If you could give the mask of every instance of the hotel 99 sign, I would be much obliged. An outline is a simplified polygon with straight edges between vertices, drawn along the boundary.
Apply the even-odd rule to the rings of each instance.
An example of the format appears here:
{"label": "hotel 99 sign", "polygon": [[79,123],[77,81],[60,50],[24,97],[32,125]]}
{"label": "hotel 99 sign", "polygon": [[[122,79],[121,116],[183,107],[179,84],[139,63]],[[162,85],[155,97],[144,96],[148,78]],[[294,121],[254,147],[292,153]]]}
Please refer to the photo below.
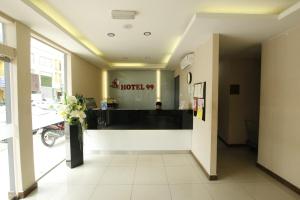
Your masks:
{"label": "hotel 99 sign", "polygon": [[113,88],[123,90],[154,90],[155,87],[154,84],[147,84],[139,83],[129,84],[125,84],[119,83],[121,82],[117,79],[114,79],[111,84],[110,87]]}

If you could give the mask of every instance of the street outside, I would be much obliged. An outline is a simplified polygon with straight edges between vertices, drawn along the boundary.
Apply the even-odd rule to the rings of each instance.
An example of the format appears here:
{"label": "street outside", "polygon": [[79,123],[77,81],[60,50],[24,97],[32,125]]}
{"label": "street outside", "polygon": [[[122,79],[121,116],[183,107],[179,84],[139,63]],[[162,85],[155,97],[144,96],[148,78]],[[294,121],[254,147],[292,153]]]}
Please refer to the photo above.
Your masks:
{"label": "street outside", "polygon": [[52,147],[47,147],[42,143],[40,134],[37,134],[33,135],[34,158],[35,170],[35,175],[36,179],[40,178],[42,176],[50,170],[60,162],[65,159],[65,147],[64,143],[65,141],[64,137],[58,138],[56,141],[55,145]]}
{"label": "street outside", "polygon": [[8,197],[9,186],[9,182],[8,159],[7,144],[5,143],[0,142],[0,179],[0,199],[7,199]]}
{"label": "street outside", "polygon": [[[34,160],[35,176],[37,180],[54,167],[59,163],[65,159],[65,144],[64,146],[65,138],[61,137],[57,139],[53,147],[49,147],[45,146],[42,142],[40,133],[35,133],[37,134],[33,134],[33,142]],[[8,159],[7,144],[1,141],[0,146],[0,199],[7,199],[8,195],[9,187],[9,172]],[[32,108],[33,114],[32,120],[34,128],[40,128],[44,126],[48,123],[50,123],[49,125],[56,122],[61,120],[54,111],[48,111],[44,110],[44,112],[37,111],[37,108]],[[5,123],[5,106],[0,106],[0,123]]]}

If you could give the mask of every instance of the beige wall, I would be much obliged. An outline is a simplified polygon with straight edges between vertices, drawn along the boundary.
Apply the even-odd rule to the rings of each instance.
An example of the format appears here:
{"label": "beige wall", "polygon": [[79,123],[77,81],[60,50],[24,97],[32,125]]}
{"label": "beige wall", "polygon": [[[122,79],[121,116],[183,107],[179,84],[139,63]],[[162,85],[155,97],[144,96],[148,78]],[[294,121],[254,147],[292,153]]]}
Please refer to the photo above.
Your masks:
{"label": "beige wall", "polygon": [[92,97],[96,99],[96,102],[99,107],[99,103],[102,98],[101,92],[102,82],[101,84],[102,76],[102,70],[99,68],[87,62],[76,55],[71,53],[70,57],[71,69],[67,71],[71,74],[71,78],[69,80],[69,84],[71,84],[71,88],[68,89],[72,89],[71,90],[71,94],[75,95],[78,94],[84,95],[86,97]]}
{"label": "beige wall", "polygon": [[300,188],[300,130],[299,126],[300,112],[300,52],[300,26],[290,30],[282,34],[263,42],[262,57],[261,85],[260,116],[259,151],[258,154],[258,163],[264,166],[278,175]]}
{"label": "beige wall", "polygon": [[[182,104],[184,108],[191,108],[192,85],[194,83],[206,81],[207,85],[206,91],[206,120],[205,122],[195,117],[193,119],[192,147],[192,151],[209,175],[216,175],[217,153],[217,137],[218,103],[218,91],[219,45],[219,35],[215,34],[210,37],[210,39],[199,46],[195,51],[195,62],[192,66],[183,70],[183,71],[179,68],[175,70],[175,76],[180,75],[180,104]],[[191,72],[193,77],[192,84],[188,86],[186,79],[186,73]]]}
{"label": "beige wall", "polygon": [[[260,84],[260,59],[250,59],[228,58],[220,60],[219,85],[219,106],[218,135],[229,144],[246,144],[248,137],[245,124],[245,120],[252,120],[258,123],[259,113]],[[230,84],[236,84],[240,85],[240,95],[230,95]]]}
{"label": "beige wall", "polygon": [[[182,109],[192,109],[192,84],[188,85],[187,82],[187,75],[189,71],[190,73],[193,67],[188,67],[182,70],[180,69],[182,68],[178,67],[175,70],[174,77],[180,76],[179,77],[179,83],[180,81],[179,90],[179,107]],[[196,75],[194,74],[192,74],[193,78],[194,79]]]}
{"label": "beige wall", "polygon": [[31,30],[26,26],[18,22],[16,24],[16,39],[17,57],[13,60],[12,69],[12,119],[14,130],[14,146],[16,166],[17,188],[17,192],[22,192],[27,189],[35,183],[33,153],[32,125],[31,110],[31,80],[30,57],[30,44]]}

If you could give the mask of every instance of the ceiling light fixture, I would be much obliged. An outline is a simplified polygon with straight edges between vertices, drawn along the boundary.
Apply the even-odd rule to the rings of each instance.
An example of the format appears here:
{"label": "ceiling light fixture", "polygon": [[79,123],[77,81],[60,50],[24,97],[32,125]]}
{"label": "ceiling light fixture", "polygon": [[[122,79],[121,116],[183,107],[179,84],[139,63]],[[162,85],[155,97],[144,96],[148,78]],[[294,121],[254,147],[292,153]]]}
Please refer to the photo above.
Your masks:
{"label": "ceiling light fixture", "polygon": [[144,32],[145,37],[146,36],[149,36],[153,33],[149,32]]}
{"label": "ceiling light fixture", "polygon": [[25,3],[49,19],[57,26],[58,26],[80,43],[82,45],[96,55],[101,57],[103,54],[99,49],[83,36],[75,27],[60,14],[52,7],[43,1],[39,0],[23,0]]}
{"label": "ceiling light fixture", "polygon": [[112,19],[130,20],[135,19],[135,17],[137,13],[136,11],[122,10],[113,10],[111,11]]}
{"label": "ceiling light fixture", "polygon": [[115,34],[113,33],[108,33],[107,36],[111,37],[115,37]]}

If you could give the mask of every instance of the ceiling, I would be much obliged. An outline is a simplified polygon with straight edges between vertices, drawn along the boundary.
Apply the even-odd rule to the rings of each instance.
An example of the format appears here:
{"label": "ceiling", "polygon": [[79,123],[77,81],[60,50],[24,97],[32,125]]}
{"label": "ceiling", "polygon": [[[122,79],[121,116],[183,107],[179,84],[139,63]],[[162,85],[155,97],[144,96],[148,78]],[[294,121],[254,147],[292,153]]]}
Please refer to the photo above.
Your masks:
{"label": "ceiling", "polygon": [[[63,27],[51,19],[43,11],[36,8],[32,2],[41,0],[0,0],[0,10],[14,18],[23,22],[39,33],[90,61],[98,66],[108,66],[113,63],[119,63],[119,67],[140,64],[134,67],[150,67],[165,66],[167,62],[168,69],[178,65],[183,55],[194,50],[200,43],[212,33],[222,33],[221,40],[222,54],[231,54],[249,48],[281,30],[291,24],[278,20],[276,15],[298,2],[298,0],[215,0],[132,0],[49,0],[42,1],[54,10],[82,36],[102,53],[98,56],[74,36],[70,37],[70,33]],[[111,10],[133,10],[138,12],[134,20],[111,20]],[[151,36],[147,37],[142,34],[147,31],[152,32]],[[132,25],[131,30],[123,27],[128,24]],[[106,33],[114,33],[115,37],[108,37]],[[217,13],[230,13],[225,15]]]}

